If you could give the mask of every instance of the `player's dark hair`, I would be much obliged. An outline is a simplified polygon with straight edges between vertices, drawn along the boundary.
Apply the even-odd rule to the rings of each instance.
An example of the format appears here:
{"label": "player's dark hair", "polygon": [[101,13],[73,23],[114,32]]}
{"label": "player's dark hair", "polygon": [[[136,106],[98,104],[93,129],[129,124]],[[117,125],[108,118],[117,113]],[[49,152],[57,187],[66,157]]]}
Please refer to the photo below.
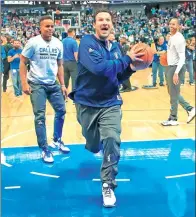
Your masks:
{"label": "player's dark hair", "polygon": [[105,9],[100,9],[96,11],[93,17],[93,22],[96,23],[96,16],[100,13],[104,13],[102,12],[110,14],[112,22],[113,20],[113,15],[109,10]]}
{"label": "player's dark hair", "polygon": [[51,16],[47,15],[44,15],[46,16],[42,16],[39,21],[39,25],[40,25],[42,21],[47,20],[48,20],[48,19],[53,21],[53,18]]}

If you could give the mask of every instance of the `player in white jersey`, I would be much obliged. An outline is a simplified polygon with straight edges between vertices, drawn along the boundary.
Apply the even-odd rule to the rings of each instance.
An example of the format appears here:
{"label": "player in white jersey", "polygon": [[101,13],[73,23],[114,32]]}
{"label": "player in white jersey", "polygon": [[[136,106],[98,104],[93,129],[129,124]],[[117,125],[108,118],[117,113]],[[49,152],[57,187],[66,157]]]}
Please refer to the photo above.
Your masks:
{"label": "player in white jersey", "polygon": [[[49,145],[53,148],[57,148],[64,153],[68,153],[70,151],[68,147],[65,146],[61,139],[62,135],[62,132],[66,110],[65,109],[65,97],[67,97],[67,90],[64,84],[64,79],[63,60],[62,62],[63,54],[63,46],[60,40],[52,36],[54,31],[54,25],[52,17],[48,16],[43,16],[40,20],[40,26],[41,34],[35,37],[30,39],[24,48],[22,52],[20,64],[20,72],[22,87],[24,93],[30,96],[31,101],[35,118],[35,129],[37,137],[37,141],[40,148],[41,148],[43,161],[49,163],[54,162],[53,156],[51,150],[50,152]],[[48,145],[46,132],[45,119],[46,102],[47,98],[50,103],[55,111],[54,126],[53,142]],[[29,59],[30,65],[30,69],[27,74],[27,63]],[[56,77],[58,77],[59,83],[57,82]]]}
{"label": "player in white jersey", "polygon": [[190,123],[195,117],[195,108],[188,103],[184,99],[180,94],[180,81],[184,80],[182,79],[186,70],[185,63],[185,51],[186,43],[184,38],[182,34],[178,31],[179,29],[179,23],[178,19],[174,18],[169,21],[170,35],[171,35],[168,44],[167,57],[168,65],[166,68],[165,74],[167,83],[168,92],[170,96],[170,102],[171,106],[169,119],[167,121],[163,121],[162,124],[164,126],[174,126],[178,125],[177,118],[178,120],[177,112],[178,114],[178,103],[185,109],[188,114],[187,124],[188,123]]}

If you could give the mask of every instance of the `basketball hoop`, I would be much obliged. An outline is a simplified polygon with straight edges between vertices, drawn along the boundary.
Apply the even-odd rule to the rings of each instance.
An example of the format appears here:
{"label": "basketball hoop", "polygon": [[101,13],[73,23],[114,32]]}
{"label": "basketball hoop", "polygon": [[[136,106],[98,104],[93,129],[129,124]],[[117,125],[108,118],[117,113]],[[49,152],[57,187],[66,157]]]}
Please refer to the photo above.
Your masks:
{"label": "basketball hoop", "polygon": [[63,26],[65,30],[66,34],[67,33],[69,28],[70,28],[70,24],[64,24]]}
{"label": "basketball hoop", "polygon": [[66,34],[68,31],[68,30],[71,26],[71,19],[62,19],[61,21],[62,23],[63,28],[64,27]]}

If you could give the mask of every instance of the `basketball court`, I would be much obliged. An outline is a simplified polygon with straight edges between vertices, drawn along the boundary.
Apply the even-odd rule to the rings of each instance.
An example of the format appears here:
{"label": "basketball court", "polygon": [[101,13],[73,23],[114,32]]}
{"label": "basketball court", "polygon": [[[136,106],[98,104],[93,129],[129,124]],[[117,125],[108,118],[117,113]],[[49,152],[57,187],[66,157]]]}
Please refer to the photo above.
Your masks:
{"label": "basketball court", "polygon": [[46,165],[40,159],[40,153],[37,147],[6,148],[2,151],[6,158],[2,168],[2,216],[5,217],[69,217],[73,216],[90,217],[120,216],[127,217],[154,217],[158,216],[169,217],[178,216],[191,217],[195,217],[195,201],[194,197],[195,189],[195,145],[193,140],[189,139],[179,139],[175,140],[164,140],[122,143],[121,148],[121,159],[119,165],[119,173],[117,177],[118,187],[116,191],[117,200],[117,204],[116,208],[107,209],[102,207],[101,186],[99,175],[100,166],[102,158],[101,153],[93,155],[84,150],[84,145],[69,145],[71,153],[67,155],[63,155],[57,151],[54,152],[55,162],[53,165]]}
{"label": "basketball court", "polygon": [[[180,125],[176,127],[164,127],[159,124],[169,116],[169,98],[165,86],[150,90],[142,89],[143,85],[151,83],[151,69],[136,72],[131,78],[131,84],[140,88],[136,91],[121,93],[124,101],[123,107],[121,157],[119,165],[119,173],[117,177],[118,186],[116,190],[117,206],[111,209],[104,209],[102,203],[100,173],[100,168],[102,157],[101,153],[94,155],[84,149],[84,139],[81,134],[81,129],[76,120],[75,108],[70,99],[67,104],[67,111],[63,136],[63,140],[71,149],[71,154],[63,155],[57,151],[54,152],[55,163],[51,165],[44,164],[40,158],[40,153],[37,146],[34,128],[34,119],[29,97],[24,95],[22,99],[14,98],[12,87],[9,88],[7,93],[2,93],[2,153],[1,157],[2,179],[2,217],[107,217],[151,217],[155,216],[170,217],[195,217],[195,120],[186,125],[187,113],[179,106],[179,119]],[[47,134],[49,143],[52,139],[54,114],[51,107],[47,105]],[[182,93],[186,99],[194,105],[195,99],[194,87],[187,84],[182,88]]]}
{"label": "basketball court", "polygon": [[[8,87],[8,92],[2,93],[1,102],[1,146],[1,159],[2,181],[1,186],[2,208],[1,217],[8,217],[195,217],[195,211],[195,120],[187,124],[187,114],[179,105],[179,126],[171,127],[164,127],[159,123],[168,118],[170,105],[166,86],[162,87],[145,89],[141,87],[152,85],[151,68],[132,74],[131,83],[137,90],[120,94],[124,102],[122,109],[123,116],[122,121],[122,132],[121,136],[122,142],[120,149],[119,173],[116,178],[118,185],[115,193],[117,200],[116,207],[108,209],[103,207],[102,201],[100,175],[100,168],[102,161],[102,153],[94,154],[88,152],[84,147],[85,141],[81,133],[81,128],[76,119],[76,110],[71,99],[66,104],[66,116],[62,139],[69,147],[71,151],[69,154],[62,154],[58,150],[54,151],[54,164],[45,164],[41,159],[40,151],[37,145],[34,126],[34,118],[29,96],[24,95],[19,99],[14,96],[12,86]],[[80,11],[61,12],[57,11],[52,13],[55,24],[55,29],[60,35],[70,27],[75,28],[76,33],[81,26]],[[52,141],[54,112],[49,104],[47,104],[46,117],[47,134],[48,142]],[[180,89],[186,100],[195,106],[195,87],[187,84]]]}

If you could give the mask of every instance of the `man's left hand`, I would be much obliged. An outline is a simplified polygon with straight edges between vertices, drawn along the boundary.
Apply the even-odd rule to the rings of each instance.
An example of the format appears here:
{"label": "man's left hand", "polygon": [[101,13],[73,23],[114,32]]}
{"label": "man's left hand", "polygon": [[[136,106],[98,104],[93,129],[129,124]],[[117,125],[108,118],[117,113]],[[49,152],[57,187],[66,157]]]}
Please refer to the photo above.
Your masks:
{"label": "man's left hand", "polygon": [[65,86],[61,86],[61,88],[63,95],[65,99],[68,97],[68,91],[66,87]]}
{"label": "man's left hand", "polygon": [[179,77],[177,73],[174,73],[173,79],[173,83],[176,85],[179,84]]}

